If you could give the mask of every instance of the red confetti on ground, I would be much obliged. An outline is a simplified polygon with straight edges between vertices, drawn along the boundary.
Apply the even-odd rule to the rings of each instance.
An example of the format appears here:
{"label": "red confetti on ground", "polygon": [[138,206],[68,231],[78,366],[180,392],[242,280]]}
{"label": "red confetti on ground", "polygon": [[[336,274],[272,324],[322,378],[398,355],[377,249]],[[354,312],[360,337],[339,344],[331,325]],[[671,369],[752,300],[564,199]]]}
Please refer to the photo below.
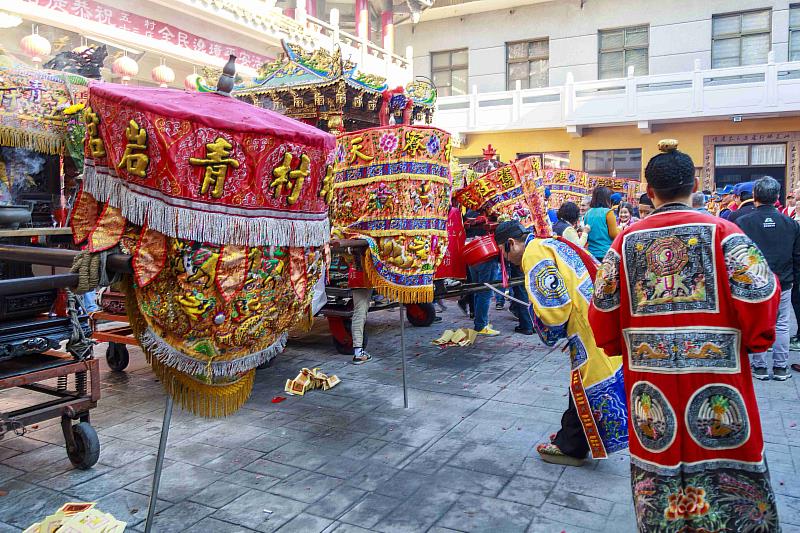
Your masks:
{"label": "red confetti on ground", "polygon": [[281,396],[276,396],[272,398],[271,402],[274,403],[280,403],[286,400],[286,398]]}

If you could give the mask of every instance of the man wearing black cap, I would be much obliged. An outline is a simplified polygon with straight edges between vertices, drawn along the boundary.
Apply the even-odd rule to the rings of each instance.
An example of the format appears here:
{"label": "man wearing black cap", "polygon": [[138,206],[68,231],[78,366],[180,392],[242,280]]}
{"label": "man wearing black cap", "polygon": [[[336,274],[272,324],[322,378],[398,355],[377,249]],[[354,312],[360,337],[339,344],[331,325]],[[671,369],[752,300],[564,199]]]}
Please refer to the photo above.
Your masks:
{"label": "man wearing black cap", "polygon": [[645,169],[647,192],[657,208],[650,217],[623,231],[612,244],[598,272],[589,319],[598,345],[608,354],[623,353],[626,396],[628,401],[632,487],[639,530],[644,532],[669,531],[780,531],[778,516],[764,453],[764,443],[747,353],[765,352],[775,339],[775,323],[780,292],[778,282],[760,250],[734,223],[695,212],[690,206],[690,197],[699,187],[691,157],[677,150],[677,140],[659,142],[660,154],[652,158]]}
{"label": "man wearing black cap", "polygon": [[537,446],[537,451],[544,461],[557,464],[580,466],[589,452],[594,459],[606,458],[608,454],[626,448],[627,442],[625,400],[621,369],[621,357],[607,357],[596,345],[588,325],[587,315],[592,289],[592,276],[596,269],[596,263],[582,248],[562,239],[536,239],[516,221],[500,223],[494,236],[498,245],[504,248],[507,260],[522,269],[525,281],[525,288],[533,309],[532,317],[538,333],[545,344],[552,346],[561,339],[566,338],[572,364],[568,407],[562,416],[561,429],[546,442]]}

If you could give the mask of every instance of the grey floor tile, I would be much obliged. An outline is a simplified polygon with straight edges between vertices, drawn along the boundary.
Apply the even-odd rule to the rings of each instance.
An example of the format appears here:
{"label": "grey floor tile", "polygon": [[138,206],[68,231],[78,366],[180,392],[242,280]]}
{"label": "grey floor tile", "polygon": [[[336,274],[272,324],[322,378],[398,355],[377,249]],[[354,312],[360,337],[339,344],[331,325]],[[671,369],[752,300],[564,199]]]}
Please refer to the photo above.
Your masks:
{"label": "grey floor tile", "polygon": [[[256,490],[250,490],[218,510],[211,516],[225,521],[254,529],[261,530],[264,522],[268,521],[275,525],[275,530],[293,518],[306,508],[307,504],[279,496]],[[264,511],[273,511],[268,514]]]}
{"label": "grey floor tile", "polygon": [[252,489],[247,487],[227,482],[222,480],[219,480],[212,483],[202,490],[189,498],[189,500],[209,507],[220,508]]}
{"label": "grey floor tile", "polygon": [[280,533],[321,533],[328,529],[334,521],[329,519],[305,513],[301,513],[282,526],[277,531]]}
{"label": "grey floor tile", "polygon": [[372,493],[365,496],[362,500],[346,513],[339,518],[339,521],[358,526],[367,528],[371,528],[380,522],[381,519],[399,505],[401,501],[397,499]]}
{"label": "grey floor tile", "polygon": [[269,488],[269,492],[304,502],[311,503],[320,499],[339,486],[343,482],[340,479],[316,473],[312,473],[305,471],[298,471],[285,479],[280,481]]}
{"label": "grey floor tile", "polygon": [[438,525],[469,532],[501,531],[507,533],[526,531],[534,515],[533,509],[528,506],[502,500],[469,494],[463,494],[453,505],[443,518],[439,520]]}
{"label": "grey floor tile", "polygon": [[[163,469],[160,484],[159,497],[171,502],[180,502],[199,492],[215,481],[223,477],[222,473],[184,463],[176,463]],[[128,489],[143,494],[149,494],[150,490],[151,479],[147,477],[127,486]]]}

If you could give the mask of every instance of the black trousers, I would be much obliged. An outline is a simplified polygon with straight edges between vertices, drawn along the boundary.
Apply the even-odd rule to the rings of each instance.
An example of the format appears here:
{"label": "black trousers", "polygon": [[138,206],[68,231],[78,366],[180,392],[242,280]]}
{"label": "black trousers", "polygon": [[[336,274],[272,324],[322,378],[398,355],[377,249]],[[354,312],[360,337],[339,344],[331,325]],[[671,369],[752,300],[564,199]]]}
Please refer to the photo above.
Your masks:
{"label": "black trousers", "polygon": [[558,432],[553,442],[563,453],[569,456],[583,459],[586,457],[590,449],[577,411],[572,399],[571,393],[568,394],[569,401],[567,410],[563,413],[561,421],[561,428]]}

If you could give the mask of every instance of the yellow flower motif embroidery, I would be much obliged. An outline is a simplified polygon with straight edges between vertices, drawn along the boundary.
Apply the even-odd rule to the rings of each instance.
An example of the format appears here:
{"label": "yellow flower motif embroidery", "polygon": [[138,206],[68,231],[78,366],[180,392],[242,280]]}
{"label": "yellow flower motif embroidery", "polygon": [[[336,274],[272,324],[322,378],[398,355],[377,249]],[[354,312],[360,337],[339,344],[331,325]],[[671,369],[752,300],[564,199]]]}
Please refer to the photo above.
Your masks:
{"label": "yellow flower motif embroidery", "polygon": [[72,115],[81,111],[85,108],[85,104],[83,103],[78,103],[70,106],[63,110],[63,114],[68,115]]}
{"label": "yellow flower motif embroidery", "polygon": [[636,246],[635,245],[637,251],[642,251],[644,249],[644,245],[641,243],[637,243]]}
{"label": "yellow flower motif embroidery", "polygon": [[698,244],[698,239],[695,237],[691,237],[693,238],[688,239],[687,243],[691,246],[694,246]]}

